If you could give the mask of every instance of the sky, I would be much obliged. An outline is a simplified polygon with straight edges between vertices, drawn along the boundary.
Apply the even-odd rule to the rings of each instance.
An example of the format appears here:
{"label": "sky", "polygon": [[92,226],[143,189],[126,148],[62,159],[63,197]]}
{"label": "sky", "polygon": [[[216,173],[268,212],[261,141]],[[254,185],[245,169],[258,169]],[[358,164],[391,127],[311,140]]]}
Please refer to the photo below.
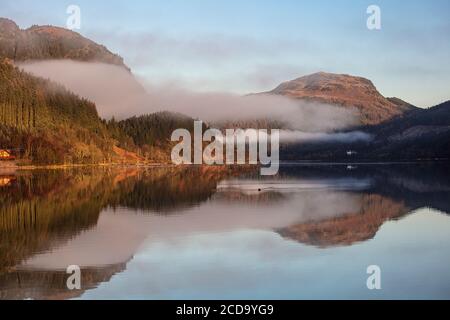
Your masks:
{"label": "sky", "polygon": [[[81,10],[81,29],[76,31],[122,56],[134,73],[148,83],[160,85],[175,85],[198,92],[228,92],[241,94],[271,90],[281,82],[319,71],[356,75],[371,79],[382,94],[389,97],[395,96],[422,107],[429,107],[450,99],[450,0],[423,1],[413,0],[355,0],[351,1],[249,0],[138,0],[131,1],[109,0],[40,0],[1,0],[0,5],[0,16],[12,19],[22,28],[27,28],[34,24],[64,26],[69,16],[66,11],[69,5],[78,5]],[[366,23],[368,18],[367,7],[373,4],[381,8],[381,30],[368,30]]]}

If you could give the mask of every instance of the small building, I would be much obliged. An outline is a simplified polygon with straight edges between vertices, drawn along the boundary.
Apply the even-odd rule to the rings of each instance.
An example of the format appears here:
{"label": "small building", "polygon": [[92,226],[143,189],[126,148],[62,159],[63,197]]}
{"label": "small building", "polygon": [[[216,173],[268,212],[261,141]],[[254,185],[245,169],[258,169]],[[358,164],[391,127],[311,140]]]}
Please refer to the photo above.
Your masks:
{"label": "small building", "polygon": [[13,156],[11,151],[9,150],[4,149],[0,149],[0,161],[3,160],[15,160],[15,157]]}
{"label": "small building", "polygon": [[12,176],[0,176],[0,187],[5,187],[11,185],[11,183],[16,179]]}

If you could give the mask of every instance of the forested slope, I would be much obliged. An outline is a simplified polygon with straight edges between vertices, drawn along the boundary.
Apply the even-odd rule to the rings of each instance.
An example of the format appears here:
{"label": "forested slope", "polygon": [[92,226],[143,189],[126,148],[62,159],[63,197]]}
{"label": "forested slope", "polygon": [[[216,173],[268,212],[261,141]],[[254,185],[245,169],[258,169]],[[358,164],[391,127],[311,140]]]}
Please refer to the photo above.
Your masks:
{"label": "forested slope", "polygon": [[62,86],[47,80],[35,77],[22,71],[13,65],[10,60],[3,58],[0,62],[0,148],[13,149],[18,157],[36,164],[76,164],[121,161],[121,155],[114,152],[114,146],[136,153],[145,160],[156,162],[169,162],[171,146],[170,139],[173,130],[180,128],[193,129],[193,119],[186,116],[164,112],[136,117],[119,121],[114,120],[106,121],[98,116],[95,104],[72,93]]}
{"label": "forested slope", "polygon": [[1,59],[0,64],[0,144],[2,148],[16,149],[20,157],[32,160],[36,163],[54,164],[69,163],[96,163],[110,160],[112,156],[112,140],[103,121],[99,118],[94,104],[75,95],[63,87],[49,81],[31,76],[15,67],[6,59]]}

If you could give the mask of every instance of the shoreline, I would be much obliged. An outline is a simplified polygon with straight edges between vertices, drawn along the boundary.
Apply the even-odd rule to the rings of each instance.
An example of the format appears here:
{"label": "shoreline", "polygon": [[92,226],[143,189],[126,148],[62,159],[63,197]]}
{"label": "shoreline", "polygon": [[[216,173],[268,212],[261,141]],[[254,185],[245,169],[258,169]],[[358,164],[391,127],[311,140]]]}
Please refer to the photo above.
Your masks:
{"label": "shoreline", "polygon": [[[194,164],[187,164],[177,165],[169,163],[109,163],[87,164],[70,164],[48,165],[21,165],[16,162],[8,162],[7,164],[0,162],[0,174],[4,171],[11,172],[25,170],[50,170],[67,169],[91,167],[140,167],[144,168],[157,167],[169,167],[192,166],[198,166]],[[410,164],[439,163],[450,163],[450,159],[418,159],[414,160],[394,160],[372,161],[334,161],[312,160],[288,160],[279,162],[279,166],[314,165],[320,166],[343,165],[385,165]],[[216,166],[230,166],[225,164],[223,165],[213,165]],[[234,166],[237,164],[231,165]]]}
{"label": "shoreline", "polygon": [[70,169],[74,168],[95,167],[116,167],[120,166],[125,167],[125,166],[134,167],[154,167],[169,166],[173,166],[172,164],[158,163],[109,163],[87,164],[63,164],[55,165],[57,164],[49,165],[21,165],[16,163],[14,164],[3,165],[0,161],[0,170],[12,170],[16,171],[25,170],[34,170],[45,169],[49,170],[54,169]]}

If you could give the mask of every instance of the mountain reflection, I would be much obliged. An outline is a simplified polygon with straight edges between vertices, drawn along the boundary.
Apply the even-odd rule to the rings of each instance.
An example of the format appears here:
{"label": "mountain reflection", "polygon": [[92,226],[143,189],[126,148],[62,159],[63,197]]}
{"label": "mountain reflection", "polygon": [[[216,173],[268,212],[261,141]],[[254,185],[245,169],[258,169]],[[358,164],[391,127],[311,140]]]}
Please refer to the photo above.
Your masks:
{"label": "mountain reflection", "polygon": [[173,236],[181,237],[196,232],[215,232],[243,228],[273,230],[286,239],[319,247],[347,246],[374,238],[379,229],[386,221],[400,219],[418,208],[429,207],[445,213],[450,212],[450,171],[448,165],[362,165],[350,167],[338,165],[284,165],[276,177],[260,177],[256,168],[194,167],[127,168],[83,168],[67,170],[50,170],[26,171],[0,176],[0,299],[25,298],[75,298],[84,292],[66,292],[65,287],[65,266],[74,261],[82,267],[84,290],[94,288],[124,270],[143,241],[150,236],[161,239]]}
{"label": "mountain reflection", "polygon": [[13,177],[0,178],[1,181],[8,179],[8,184],[4,184],[0,189],[0,270],[13,266],[33,253],[48,250],[62,241],[75,236],[79,233],[96,225],[102,208],[110,207],[115,208],[122,207],[164,213],[168,213],[203,202],[210,198],[214,192],[218,181],[227,176],[235,175],[236,172],[216,167],[201,167],[197,168],[158,168],[147,170],[132,169],[128,170],[116,169],[91,169],[40,171],[20,173]]}
{"label": "mountain reflection", "polygon": [[[290,180],[294,179],[315,179],[316,183],[344,177],[358,181],[372,181],[363,190],[348,190],[348,194],[358,195],[358,209],[331,218],[306,221],[277,230],[283,237],[303,243],[320,247],[326,247],[348,245],[372,239],[380,228],[386,221],[399,219],[420,208],[431,208],[448,214],[450,210],[450,166],[446,163],[440,164],[396,164],[348,166],[298,165],[282,167],[278,179]],[[335,188],[339,184],[334,184]],[[339,186],[343,186],[342,182]]]}
{"label": "mountain reflection", "polygon": [[317,222],[313,221],[287,227],[279,230],[280,235],[307,244],[323,247],[342,245],[350,245],[354,243],[368,240],[373,238],[384,222],[400,218],[410,212],[410,208],[406,207],[404,202],[398,202],[386,197],[375,194],[365,194],[360,197],[361,208],[356,212],[350,212],[344,216],[322,220]]}

